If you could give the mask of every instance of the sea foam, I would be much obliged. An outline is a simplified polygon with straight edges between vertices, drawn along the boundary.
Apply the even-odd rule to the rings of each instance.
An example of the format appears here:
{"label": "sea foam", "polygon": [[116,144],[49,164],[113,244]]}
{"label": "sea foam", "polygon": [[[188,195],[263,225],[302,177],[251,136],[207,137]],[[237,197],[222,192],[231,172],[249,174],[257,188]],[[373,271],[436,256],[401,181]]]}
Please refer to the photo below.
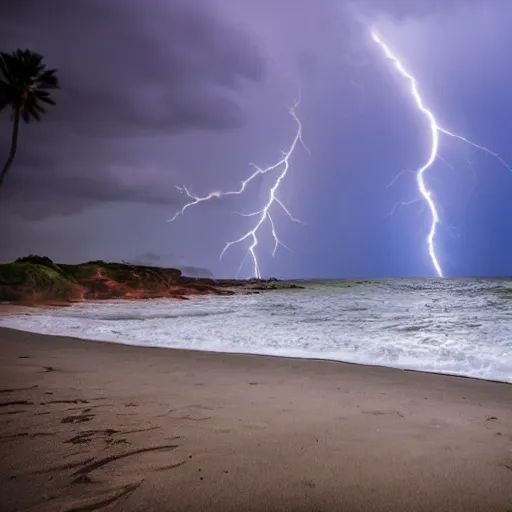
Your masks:
{"label": "sea foam", "polygon": [[504,289],[511,284],[494,280],[399,279],[351,283],[346,281],[308,282],[303,290],[281,290],[255,295],[238,295],[227,297],[202,297],[184,301],[164,300],[81,303],[68,308],[38,309],[31,314],[0,317],[0,325],[28,331],[137,345],[308,358],[317,358],[460,375],[508,382],[512,382],[512,301]]}

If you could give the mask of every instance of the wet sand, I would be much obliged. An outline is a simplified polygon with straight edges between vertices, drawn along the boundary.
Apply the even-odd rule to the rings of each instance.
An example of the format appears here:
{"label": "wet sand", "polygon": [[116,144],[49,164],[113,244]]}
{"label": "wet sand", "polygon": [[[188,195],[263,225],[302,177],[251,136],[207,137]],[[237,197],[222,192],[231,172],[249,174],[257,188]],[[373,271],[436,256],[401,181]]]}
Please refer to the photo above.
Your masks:
{"label": "wet sand", "polygon": [[32,334],[0,328],[0,511],[121,511],[125,512],[238,511],[350,512],[354,511],[505,512],[512,510],[512,385],[416,372],[332,362],[135,347]]}

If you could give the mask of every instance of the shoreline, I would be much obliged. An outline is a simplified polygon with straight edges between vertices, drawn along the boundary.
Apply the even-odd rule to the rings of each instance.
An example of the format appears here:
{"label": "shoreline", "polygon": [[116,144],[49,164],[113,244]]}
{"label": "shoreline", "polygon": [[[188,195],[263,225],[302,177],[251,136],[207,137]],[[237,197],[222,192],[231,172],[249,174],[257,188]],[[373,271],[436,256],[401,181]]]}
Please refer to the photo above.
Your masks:
{"label": "shoreline", "polygon": [[[377,364],[354,362],[336,359],[275,354],[269,354],[245,352],[232,352],[224,351],[204,350],[189,348],[166,347],[153,345],[141,345],[126,343],[119,341],[101,340],[65,335],[61,335],[42,333],[10,327],[5,327],[0,325],[0,339],[3,330],[20,332],[55,338],[80,341],[89,343],[112,344],[123,346],[138,347],[145,349],[157,349],[197,353],[259,357],[278,358],[306,361],[314,361],[336,363],[344,365],[353,365],[374,368],[384,368],[400,371],[443,376],[502,384],[508,385],[512,386],[512,382],[453,373],[405,368]],[[20,308],[20,311],[3,311],[0,304],[0,316],[21,315],[31,314],[24,311],[31,308],[40,309],[47,309],[47,307],[37,306],[29,306],[13,305],[12,308]]]}
{"label": "shoreline", "polygon": [[388,510],[427,512],[506,511],[512,504],[512,393],[510,384],[471,378],[333,361],[146,347],[31,333],[0,327],[1,350],[0,355],[0,508],[6,512],[25,510],[33,512],[95,510],[109,504],[108,510],[127,512],[149,510],[157,512],[178,511],[312,511],[383,512]]}

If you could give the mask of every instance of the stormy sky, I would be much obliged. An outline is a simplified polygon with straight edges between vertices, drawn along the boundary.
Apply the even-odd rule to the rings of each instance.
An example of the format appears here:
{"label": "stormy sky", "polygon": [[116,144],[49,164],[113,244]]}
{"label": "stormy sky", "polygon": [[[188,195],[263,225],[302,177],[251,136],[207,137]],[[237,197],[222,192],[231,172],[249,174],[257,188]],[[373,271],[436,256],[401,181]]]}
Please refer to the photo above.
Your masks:
{"label": "stormy sky", "polygon": [[[258,210],[265,203],[270,181],[256,180],[243,196],[216,200],[190,209],[173,223],[166,222],[187,200],[177,187],[184,185],[198,196],[221,189],[235,189],[252,172],[251,163],[264,167],[279,159],[293,139],[296,127],[288,111],[300,94],[299,114],[308,151],[299,146],[278,196],[303,224],[291,222],[278,208],[271,214],[284,245],[273,258],[270,229],[262,230],[258,254],[263,275],[281,277],[434,276],[425,243],[430,218],[424,202],[419,201],[414,174],[405,172],[389,186],[399,172],[414,170],[428,158],[430,140],[426,119],[417,111],[404,82],[369,37],[369,27],[375,27],[418,79],[424,99],[444,127],[491,149],[512,165],[512,103],[511,99],[512,3],[508,0],[141,0],[4,0],[0,20],[0,50],[9,51],[19,47],[42,52],[49,67],[58,67],[62,90],[53,93],[57,102],[40,123],[22,126],[17,159],[0,192],[0,259],[6,260],[30,253],[43,254],[63,263],[95,259],[143,261],[154,264],[206,267],[219,276],[234,276],[246,254],[247,244],[231,247],[221,262],[218,257],[225,243],[239,237],[254,225],[255,218],[236,215]],[[512,275],[512,173],[492,157],[452,139],[441,138],[441,157],[427,176],[443,221],[437,240],[438,255],[447,275]],[[8,156],[11,124],[8,111],[0,117],[0,155]],[[248,260],[239,275],[247,277],[252,271]]]}

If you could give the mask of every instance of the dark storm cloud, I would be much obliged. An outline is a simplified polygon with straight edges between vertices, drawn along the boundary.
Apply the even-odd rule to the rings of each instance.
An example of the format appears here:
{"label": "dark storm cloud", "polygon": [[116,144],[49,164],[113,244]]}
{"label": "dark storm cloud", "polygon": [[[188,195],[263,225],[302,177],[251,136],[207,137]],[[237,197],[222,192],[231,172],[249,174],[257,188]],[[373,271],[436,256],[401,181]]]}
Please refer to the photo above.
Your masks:
{"label": "dark storm cloud", "polygon": [[137,202],[168,205],[172,205],[175,201],[169,191],[152,187],[150,183],[135,184],[131,185],[123,182],[122,178],[104,173],[95,176],[95,169],[82,166],[84,173],[74,176],[60,175],[56,172],[49,176],[39,173],[40,163],[37,170],[26,175],[13,175],[10,181],[10,198],[12,202],[12,211],[27,218],[37,219],[41,217],[42,207],[45,215],[67,215],[77,213],[100,202]]}
{"label": "dark storm cloud", "polygon": [[143,4],[137,1],[91,0],[50,0],[43,4],[34,0],[23,4],[23,9],[7,9],[7,16],[2,15],[3,33],[0,40],[3,48],[27,45],[44,53],[50,65],[58,67],[62,88],[59,98],[59,108],[52,117],[56,121],[68,123],[67,128],[89,133],[119,136],[152,132],[156,130],[181,130],[189,128],[230,128],[238,126],[244,119],[233,93],[244,80],[258,81],[263,77],[264,65],[254,45],[238,30],[219,19],[207,3],[187,0],[153,1]]}
{"label": "dark storm cloud", "polygon": [[[111,167],[124,159],[122,147],[107,152],[109,141],[113,139],[130,144],[130,139],[195,130],[224,130],[239,127],[245,120],[238,96],[246,82],[258,82],[264,78],[265,65],[256,47],[246,35],[221,19],[208,2],[189,0],[153,0],[149,2],[104,0],[50,0],[43,3],[36,0],[10,0],[4,3],[0,20],[0,49],[5,50],[27,47],[43,53],[49,66],[58,68],[62,90],[55,92],[57,107],[51,108],[40,125],[22,127],[18,157],[5,185],[11,189],[8,196],[31,201],[31,207],[18,208],[29,216],[75,212],[97,201],[114,201],[169,202],[170,198],[151,183],[125,184],[122,175],[111,173]],[[8,146],[8,130],[3,129],[0,141],[6,154]],[[0,121],[4,127],[8,127],[8,118],[5,114]],[[48,208],[41,208],[46,201]]]}

